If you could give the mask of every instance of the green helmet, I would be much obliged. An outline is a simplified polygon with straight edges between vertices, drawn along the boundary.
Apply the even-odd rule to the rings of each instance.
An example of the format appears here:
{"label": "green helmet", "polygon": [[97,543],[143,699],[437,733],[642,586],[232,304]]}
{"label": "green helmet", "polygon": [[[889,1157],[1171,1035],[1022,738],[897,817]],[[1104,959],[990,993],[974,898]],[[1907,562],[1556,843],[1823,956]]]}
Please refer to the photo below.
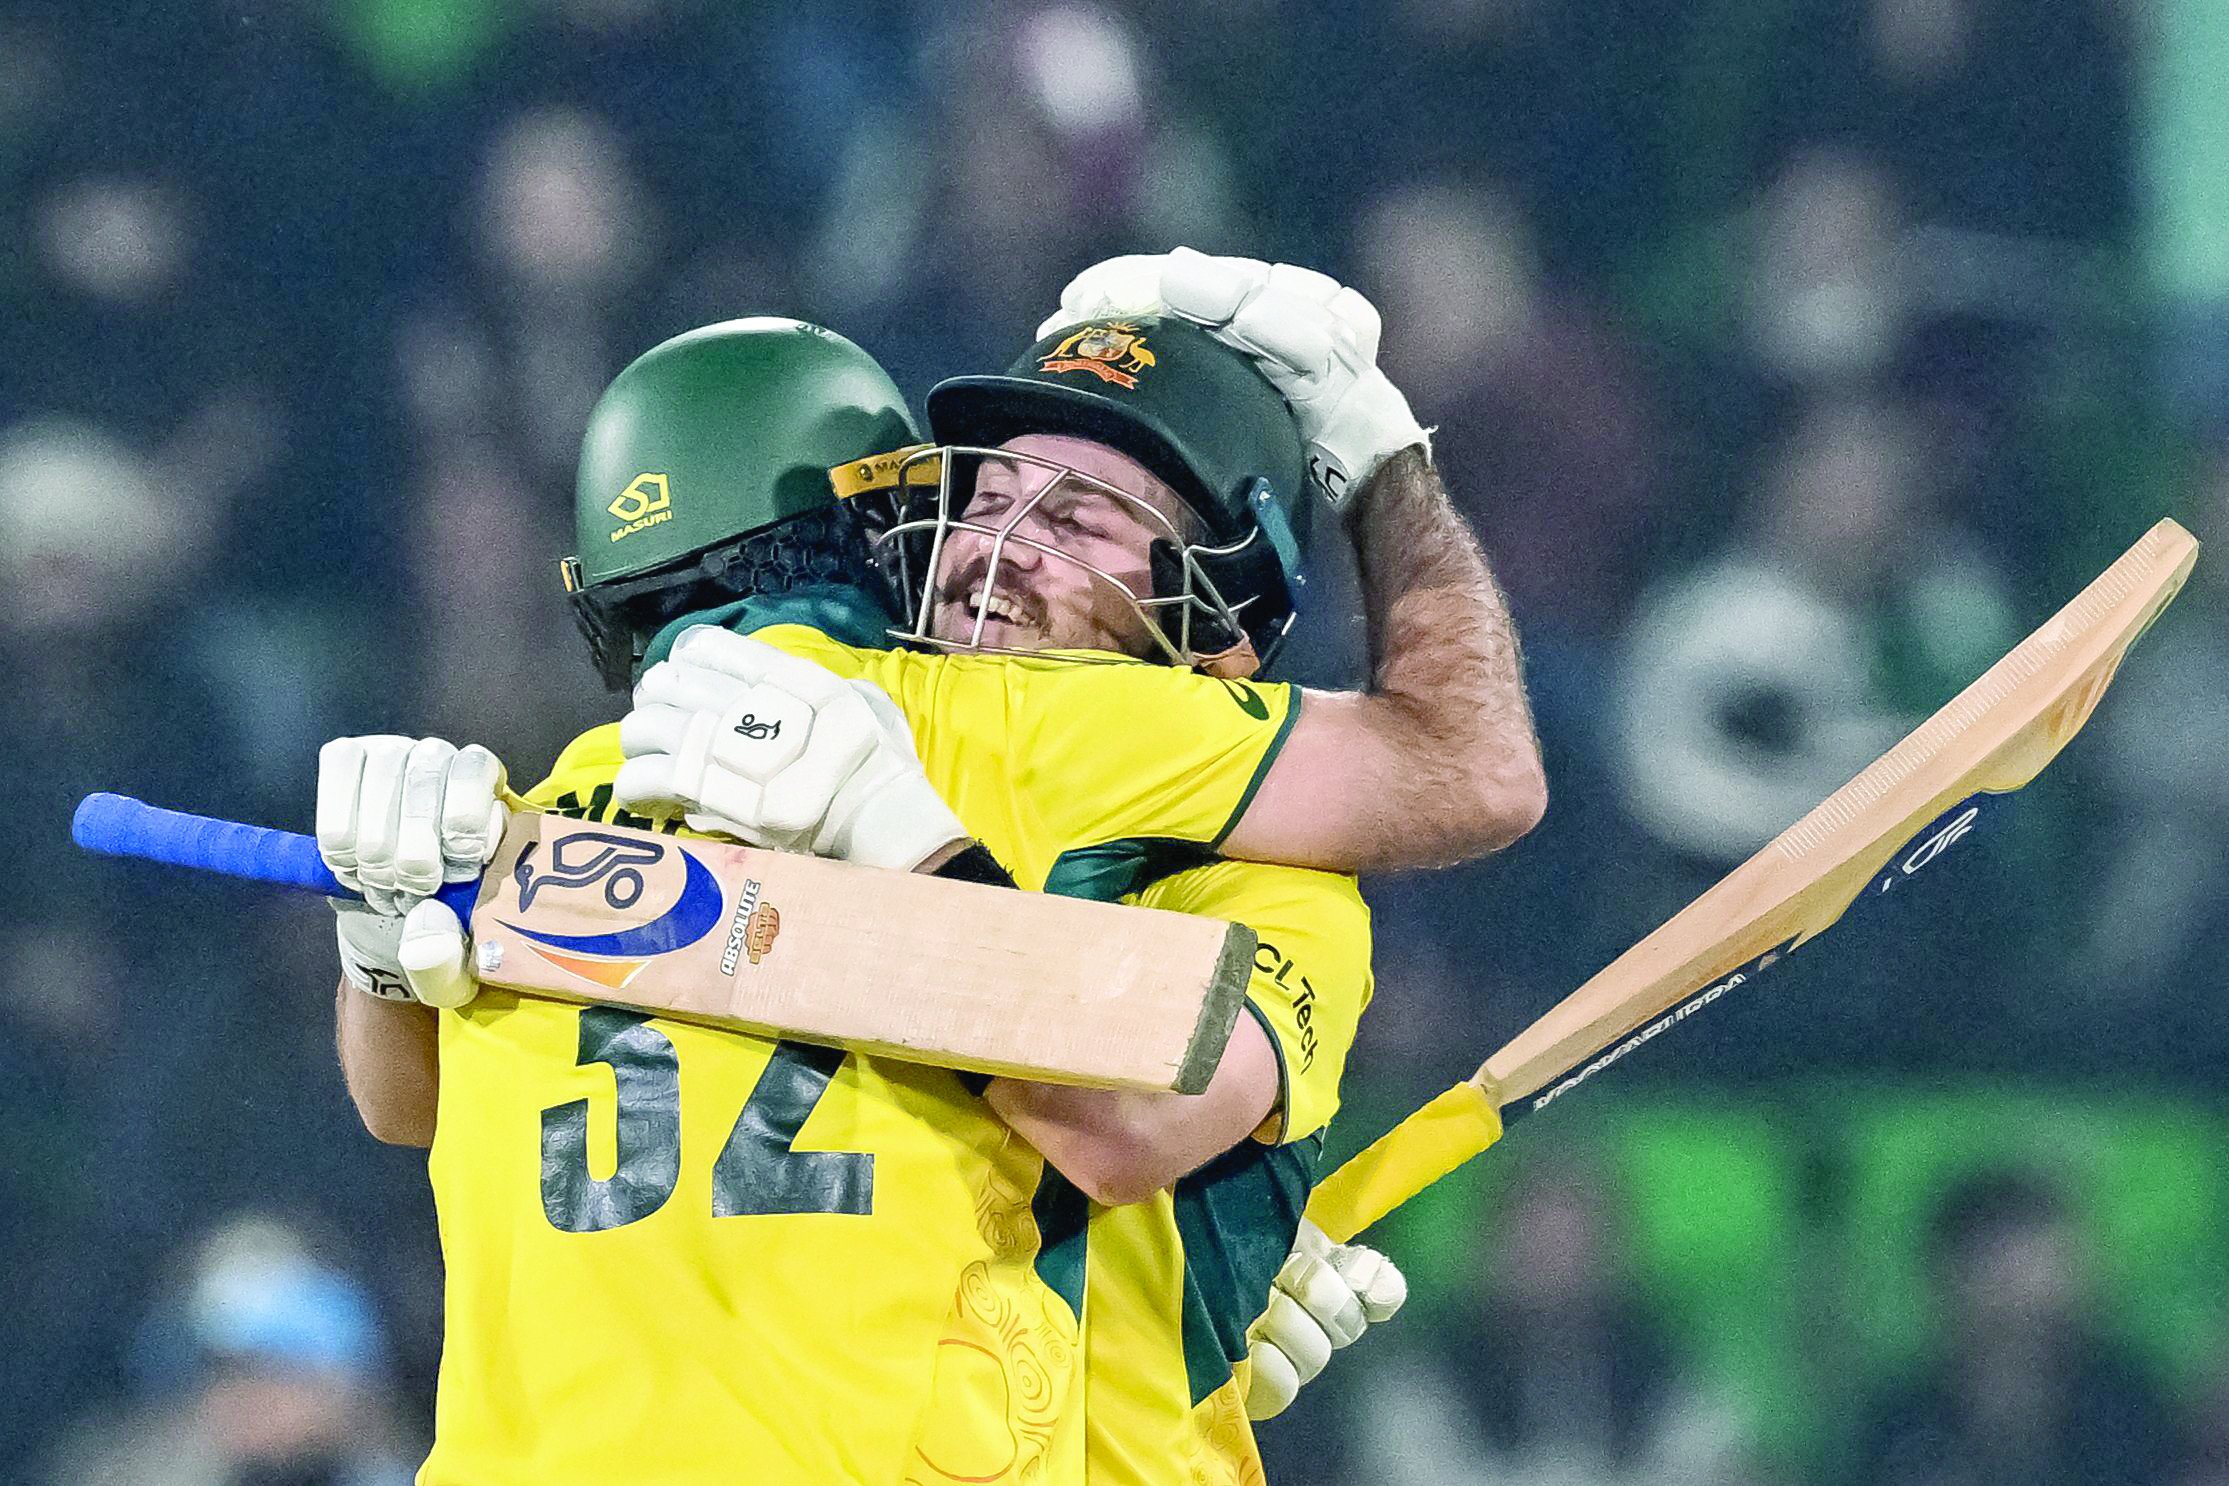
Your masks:
{"label": "green helmet", "polygon": [[675,616],[790,580],[843,577],[840,548],[860,549],[856,577],[869,582],[863,548],[829,482],[832,467],[918,442],[918,431],[890,377],[871,356],[841,335],[795,320],[763,316],[702,327],[667,340],[635,360],[608,386],[587,421],[576,486],[576,555],[563,560],[566,585],[607,684],[626,687],[651,635]]}
{"label": "green helmet", "polygon": [[1166,589],[1188,565],[1201,570],[1224,599],[1259,660],[1265,664],[1290,627],[1298,599],[1310,521],[1305,446],[1285,399],[1246,355],[1183,318],[1150,314],[1096,319],[1067,327],[1039,340],[1002,375],[947,379],[929,392],[927,413],[933,439],[946,446],[993,447],[1026,433],[1065,433],[1107,444],[1137,460],[1178,494],[1203,524],[1207,538],[1185,553],[1155,552],[1157,587]]}

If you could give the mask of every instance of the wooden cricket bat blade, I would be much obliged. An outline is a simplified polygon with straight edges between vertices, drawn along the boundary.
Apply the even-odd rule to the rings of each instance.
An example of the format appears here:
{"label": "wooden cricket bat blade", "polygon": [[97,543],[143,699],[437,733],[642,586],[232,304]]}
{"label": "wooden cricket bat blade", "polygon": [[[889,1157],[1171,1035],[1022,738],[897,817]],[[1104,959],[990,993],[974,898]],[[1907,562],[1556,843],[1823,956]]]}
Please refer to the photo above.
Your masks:
{"label": "wooden cricket bat blade", "polygon": [[470,919],[481,980],[545,997],[605,1004],[963,1070],[1096,1086],[1197,1093],[1207,1085],[1235,1023],[1257,947],[1251,930],[1215,919],[960,882],[727,843],[518,813],[488,871]]}
{"label": "wooden cricket bat blade", "polygon": [[2061,610],[1897,745],[1743,864],[1496,1051],[1468,1082],[1433,1101],[1333,1174],[1310,1199],[1309,1217],[1333,1236],[1358,1232],[1498,1138],[1504,1124],[1541,1109],[1642,1045],[1749,981],[1868,901],[1886,896],[1972,833],[1993,800],[2030,783],[2088,721],[2127,652],[2181,589],[2199,546],[2177,522],[2162,521]]}

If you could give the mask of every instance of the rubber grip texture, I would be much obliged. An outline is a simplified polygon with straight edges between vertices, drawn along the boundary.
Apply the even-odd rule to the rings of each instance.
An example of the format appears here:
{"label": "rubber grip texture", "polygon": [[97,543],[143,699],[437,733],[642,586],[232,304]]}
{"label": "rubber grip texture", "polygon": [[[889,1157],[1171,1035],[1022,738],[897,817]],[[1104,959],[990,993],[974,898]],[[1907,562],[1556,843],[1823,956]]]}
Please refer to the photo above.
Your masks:
{"label": "rubber grip texture", "polygon": [[[153,806],[134,798],[111,793],[93,793],[82,799],[73,816],[72,835],[77,846],[96,853],[158,862],[337,897],[358,897],[341,885],[321,860],[314,837]],[[442,884],[436,895],[463,919],[468,919],[479,890],[478,880]]]}

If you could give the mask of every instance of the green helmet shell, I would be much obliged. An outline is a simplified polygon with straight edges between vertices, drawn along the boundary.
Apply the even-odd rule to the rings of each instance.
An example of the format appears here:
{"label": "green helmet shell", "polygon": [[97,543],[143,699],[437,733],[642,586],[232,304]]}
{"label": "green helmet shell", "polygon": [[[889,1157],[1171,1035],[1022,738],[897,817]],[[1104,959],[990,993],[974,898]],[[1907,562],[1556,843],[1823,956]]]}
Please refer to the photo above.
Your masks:
{"label": "green helmet shell", "polygon": [[709,325],[666,340],[634,361],[607,388],[588,419],[579,466],[575,505],[578,581],[585,589],[673,565],[708,548],[834,504],[828,471],[839,464],[920,441],[918,431],[894,382],[871,356],[843,336],[800,321],[764,316]]}
{"label": "green helmet shell", "polygon": [[1025,433],[1067,433],[1110,445],[1131,456],[1172,487],[1202,520],[1212,543],[1227,544],[1261,534],[1228,577],[1253,603],[1246,613],[1265,657],[1294,607],[1310,525],[1305,446],[1284,398],[1246,356],[1193,323],[1175,316],[1138,315],[1097,319],[1065,328],[1038,341],[1002,375],[944,380],[927,395],[931,436],[942,445],[996,446]]}
{"label": "green helmet shell", "polygon": [[[1245,355],[1182,318],[1142,315],[1089,321],[1038,340],[1003,376],[949,378],[930,391],[926,407],[933,437],[940,443],[995,446],[1024,433],[1068,433],[1111,445],[1136,458],[1183,497],[1218,541],[1237,540],[1257,525],[1276,526],[1272,541],[1297,548],[1278,555],[1287,567],[1297,566],[1308,523],[1305,447],[1284,398]],[[1264,480],[1270,489],[1266,502],[1257,486]]]}

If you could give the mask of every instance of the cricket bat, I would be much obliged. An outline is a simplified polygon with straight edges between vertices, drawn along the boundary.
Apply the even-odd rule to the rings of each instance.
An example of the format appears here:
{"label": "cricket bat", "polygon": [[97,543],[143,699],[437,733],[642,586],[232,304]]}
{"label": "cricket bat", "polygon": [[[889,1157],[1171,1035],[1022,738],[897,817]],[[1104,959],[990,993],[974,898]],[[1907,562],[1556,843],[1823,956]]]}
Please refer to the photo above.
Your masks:
{"label": "cricket bat", "polygon": [[1440,1095],[1332,1173],[1313,1193],[1306,1214],[1335,1241],[1343,1243],[1498,1140],[1506,1124],[1564,1098],[1589,1078],[1738,988],[1836,923],[1855,906],[1891,893],[1973,832],[1987,797],[2014,792],[2032,781],[2089,719],[2128,650],[2178,593],[2196,558],[2198,543],[2174,521],[2161,521],[2064,608],[1880,759],[1495,1052],[1472,1077]]}
{"label": "cricket bat", "polygon": [[[565,1001],[619,1005],[670,1017],[975,1072],[1094,1086],[1197,1093],[1207,1086],[1234,1026],[1256,955],[1250,928],[1199,916],[1020,891],[520,811],[480,880],[446,885],[439,894],[470,925],[477,976],[485,983]],[[349,897],[324,866],[312,837],[160,809],[118,794],[93,794],[77,807],[72,834],[80,847]]]}

